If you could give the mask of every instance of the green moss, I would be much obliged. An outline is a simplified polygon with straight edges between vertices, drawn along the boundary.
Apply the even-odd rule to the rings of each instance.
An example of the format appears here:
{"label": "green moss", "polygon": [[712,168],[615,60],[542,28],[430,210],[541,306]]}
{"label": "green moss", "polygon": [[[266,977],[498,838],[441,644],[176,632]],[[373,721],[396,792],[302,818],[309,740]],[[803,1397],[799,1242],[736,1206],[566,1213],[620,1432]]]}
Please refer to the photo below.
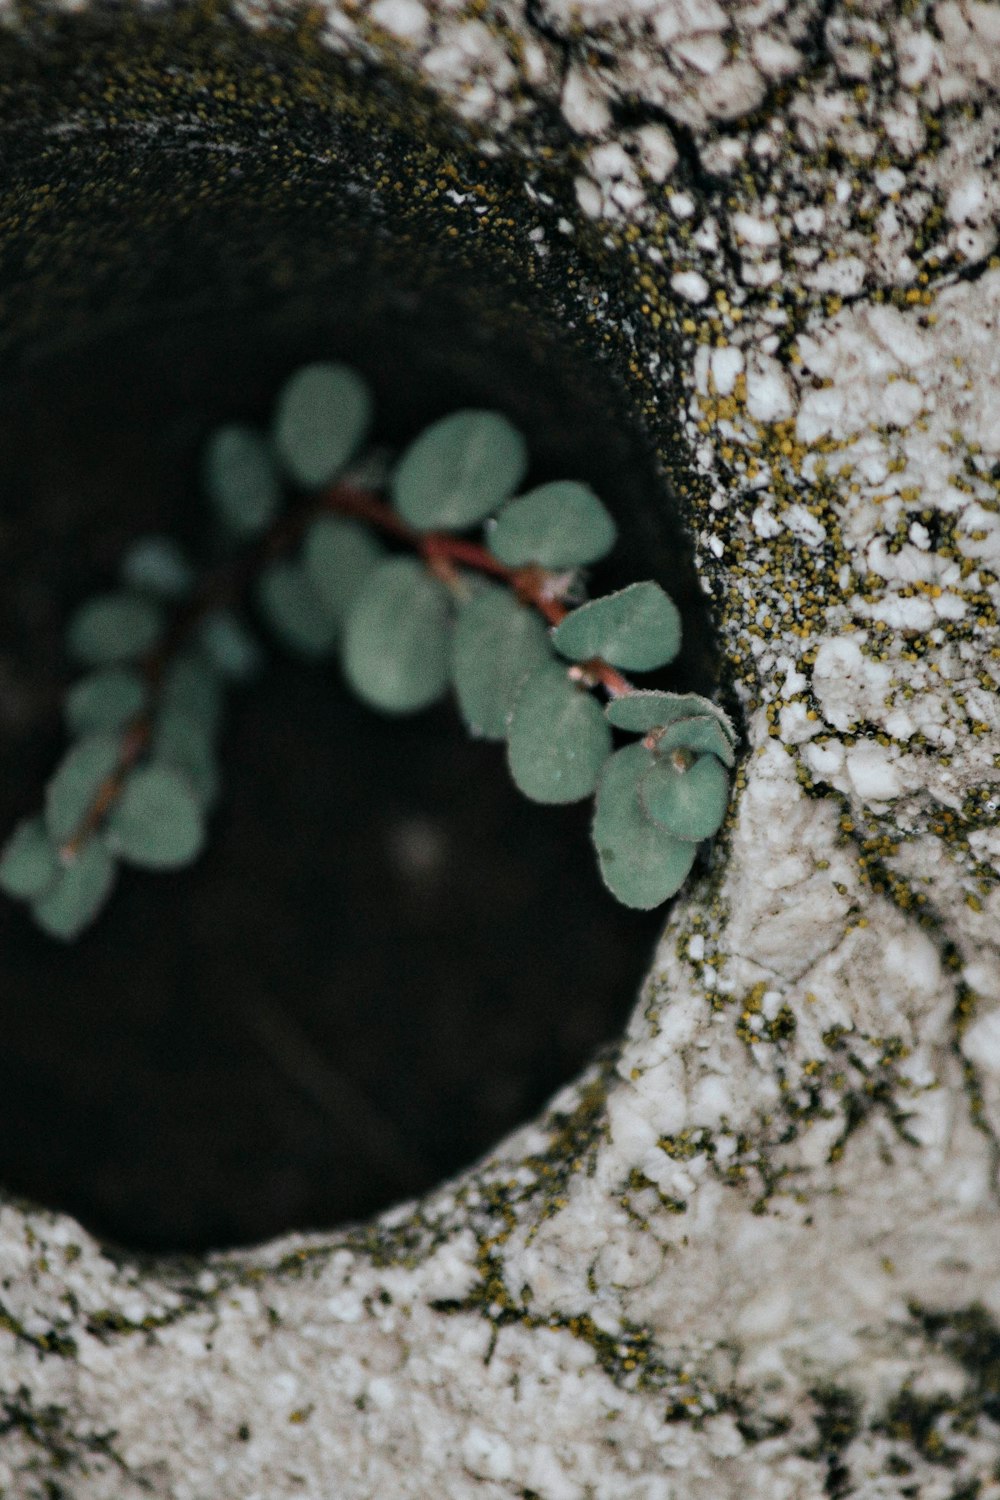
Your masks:
{"label": "green moss", "polygon": [[626,1188],[621,1197],[620,1202],[631,1220],[641,1231],[648,1231],[650,1227],[649,1219],[636,1204],[634,1200],[639,1194],[645,1194],[657,1203],[662,1209],[671,1214],[684,1214],[689,1206],[685,1200],[672,1197],[661,1190],[653,1180],[640,1170],[633,1168],[629,1174]]}
{"label": "green moss", "polygon": [[558,1211],[564,1205],[572,1177],[577,1173],[593,1170],[599,1148],[607,1138],[607,1101],[609,1090],[616,1078],[615,1054],[609,1051],[598,1063],[593,1073],[580,1087],[577,1104],[568,1112],[553,1112],[543,1123],[549,1131],[549,1144],[544,1152],[533,1154],[525,1159],[525,1165],[537,1174],[537,1185],[529,1193],[538,1203],[536,1223]]}
{"label": "green moss", "polygon": [[782,1004],[772,1018],[763,1017],[761,1006],[766,985],[760,981],[746,996],[736,1023],[736,1033],[740,1040],[748,1045],[789,1041],[796,1035],[797,1023],[794,1013],[787,1004]]}
{"label": "green moss", "polygon": [[23,1323],[0,1303],[0,1332],[5,1332],[13,1335],[15,1339],[32,1347],[43,1357],[50,1355],[66,1358],[74,1356],[77,1351],[77,1344],[75,1339],[53,1327],[43,1333],[28,1332]]}

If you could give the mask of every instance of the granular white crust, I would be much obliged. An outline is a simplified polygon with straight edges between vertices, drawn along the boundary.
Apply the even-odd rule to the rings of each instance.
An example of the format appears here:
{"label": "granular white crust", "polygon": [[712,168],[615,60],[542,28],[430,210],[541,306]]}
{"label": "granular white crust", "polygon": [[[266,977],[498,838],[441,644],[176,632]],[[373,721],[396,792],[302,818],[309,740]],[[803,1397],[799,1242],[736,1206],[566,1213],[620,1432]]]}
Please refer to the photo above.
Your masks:
{"label": "granular white crust", "polygon": [[[1000,571],[1000,173],[1000,10],[989,4],[724,4],[719,0],[499,0],[481,5],[365,0],[321,7],[326,44],[412,73],[485,152],[521,163],[528,200],[537,201],[541,120],[556,117],[576,216],[560,223],[638,287],[636,357],[646,389],[677,408],[678,487],[746,729],[733,809],[705,870],[678,899],[623,1046],[463,1179],[359,1232],[307,1237],[158,1274],[109,1258],[69,1220],[7,1206],[0,1216],[0,1369],[5,1407],[0,1496],[40,1496],[49,1477],[77,1500],[156,1494],[182,1500],[279,1500],[285,1497],[613,1500],[997,1499],[998,1482],[1000,1021],[997,575]],[[268,26],[271,6],[238,3],[240,22]],[[596,321],[619,314],[597,296]]]}

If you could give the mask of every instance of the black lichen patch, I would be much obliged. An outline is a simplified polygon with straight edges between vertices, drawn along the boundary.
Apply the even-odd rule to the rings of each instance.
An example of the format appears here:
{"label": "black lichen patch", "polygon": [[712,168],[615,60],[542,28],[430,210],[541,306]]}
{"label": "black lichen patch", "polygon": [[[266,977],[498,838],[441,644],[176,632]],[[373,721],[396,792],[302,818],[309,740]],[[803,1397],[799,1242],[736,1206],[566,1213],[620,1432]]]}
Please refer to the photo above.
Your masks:
{"label": "black lichen patch", "polygon": [[[951,1385],[947,1390],[915,1389],[909,1381],[893,1395],[870,1429],[895,1443],[889,1458],[893,1473],[911,1473],[920,1461],[938,1468],[957,1471],[964,1462],[966,1441],[995,1433],[1000,1424],[1000,1329],[992,1315],[978,1302],[952,1312],[937,1311],[912,1302],[909,1310],[914,1322],[931,1347],[944,1353],[960,1366],[966,1377],[964,1386],[957,1394]],[[952,1496],[977,1495],[986,1475],[960,1480]],[[996,1478],[1000,1470],[997,1465],[991,1477]]]}
{"label": "black lichen patch", "polygon": [[71,1500],[75,1485],[73,1474],[88,1476],[106,1474],[113,1484],[112,1475],[125,1473],[140,1489],[149,1487],[143,1479],[129,1471],[114,1447],[117,1434],[113,1429],[81,1431],[72,1425],[68,1411],[56,1403],[36,1403],[28,1386],[21,1385],[8,1393],[0,1393],[0,1440],[12,1447],[18,1439],[24,1452],[23,1464],[19,1471],[32,1488],[21,1492],[33,1500]]}
{"label": "black lichen patch", "polygon": [[952,1313],[933,1311],[915,1303],[910,1306],[910,1313],[918,1322],[931,1342],[941,1348],[965,1370],[968,1379],[970,1395],[979,1403],[979,1411],[1000,1426],[1000,1325],[979,1302]]}
{"label": "black lichen patch", "polygon": [[911,1447],[928,1462],[953,1469],[961,1458],[960,1450],[948,1444],[942,1431],[942,1418],[951,1418],[957,1409],[951,1397],[943,1395],[927,1396],[916,1393],[911,1387],[904,1387],[889,1402],[884,1416],[877,1425],[876,1429],[892,1439]]}
{"label": "black lichen patch", "polygon": [[861,1404],[859,1398],[846,1388],[831,1384],[813,1389],[809,1394],[815,1405],[814,1420],[817,1432],[816,1443],[803,1451],[803,1456],[824,1462],[826,1467],[825,1493],[834,1500],[849,1493],[851,1486],[850,1472],[843,1460],[844,1452],[859,1432]]}

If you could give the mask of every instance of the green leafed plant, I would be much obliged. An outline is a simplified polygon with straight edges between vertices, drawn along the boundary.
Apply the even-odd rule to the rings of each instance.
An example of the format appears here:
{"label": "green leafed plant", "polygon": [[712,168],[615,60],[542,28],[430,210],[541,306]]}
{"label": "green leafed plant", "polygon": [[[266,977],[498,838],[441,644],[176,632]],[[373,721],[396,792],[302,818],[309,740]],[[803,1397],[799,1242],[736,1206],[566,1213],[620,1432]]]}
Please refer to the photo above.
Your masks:
{"label": "green leafed plant", "polygon": [[[582,569],[606,557],[616,542],[615,522],[587,485],[564,479],[517,493],[530,465],[525,440],[503,415],[489,410],[458,410],[427,427],[388,469],[380,451],[361,452],[371,426],[372,400],[362,377],[341,363],[314,363],[295,373],[279,394],[268,431],[231,423],[209,436],[200,471],[224,559],[200,573],[170,536],[139,538],[122,559],[119,587],[85,602],[68,621],[67,653],[88,672],[66,694],[65,722],[73,742],[46,788],[43,814],[21,820],[0,850],[0,890],[27,904],[38,926],[55,938],[73,940],[93,921],[112,891],[119,862],[157,871],[182,868],[199,857],[220,782],[216,751],[227,687],[255,678],[265,656],[248,605],[284,646],[310,659],[337,653],[348,684],[378,712],[417,713],[453,688],[460,713],[473,736],[506,744],[507,765],[520,791],[537,802],[556,804],[595,798],[592,834],[603,880],[621,903],[646,910],[668,900],[688,876],[700,842],[716,833],[726,813],[736,736],[727,715],[704,697],[638,687],[622,673],[652,671],[674,660],[681,649],[680,613],[660,584],[646,580],[581,603]],[[641,737],[616,748],[615,733]],[[466,533],[483,525],[482,542]]]}

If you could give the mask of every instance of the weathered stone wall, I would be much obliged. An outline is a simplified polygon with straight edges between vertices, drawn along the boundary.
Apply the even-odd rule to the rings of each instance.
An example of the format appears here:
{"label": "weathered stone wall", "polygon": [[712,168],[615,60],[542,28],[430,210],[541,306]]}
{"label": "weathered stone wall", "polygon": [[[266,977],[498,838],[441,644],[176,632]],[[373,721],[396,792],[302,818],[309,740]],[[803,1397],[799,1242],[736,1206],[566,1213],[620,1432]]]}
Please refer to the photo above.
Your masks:
{"label": "weathered stone wall", "polygon": [[[322,44],[419,80],[486,155],[518,166],[540,260],[566,235],[605,269],[590,289],[591,319],[631,342],[637,403],[677,426],[668,461],[723,640],[727,691],[746,732],[736,798],[707,873],[681,893],[621,1051],[461,1180],[362,1229],[158,1271],[109,1258],[67,1219],[3,1209],[0,1495],[265,1500],[286,1496],[686,1500],[1000,1496],[1000,960],[997,577],[1000,560],[1000,107],[1000,10],[989,4],[722,4],[715,0],[538,0],[465,6],[377,0],[311,10]],[[278,7],[235,4],[233,26],[271,27]],[[552,183],[565,190],[567,208],[552,225]]]}

